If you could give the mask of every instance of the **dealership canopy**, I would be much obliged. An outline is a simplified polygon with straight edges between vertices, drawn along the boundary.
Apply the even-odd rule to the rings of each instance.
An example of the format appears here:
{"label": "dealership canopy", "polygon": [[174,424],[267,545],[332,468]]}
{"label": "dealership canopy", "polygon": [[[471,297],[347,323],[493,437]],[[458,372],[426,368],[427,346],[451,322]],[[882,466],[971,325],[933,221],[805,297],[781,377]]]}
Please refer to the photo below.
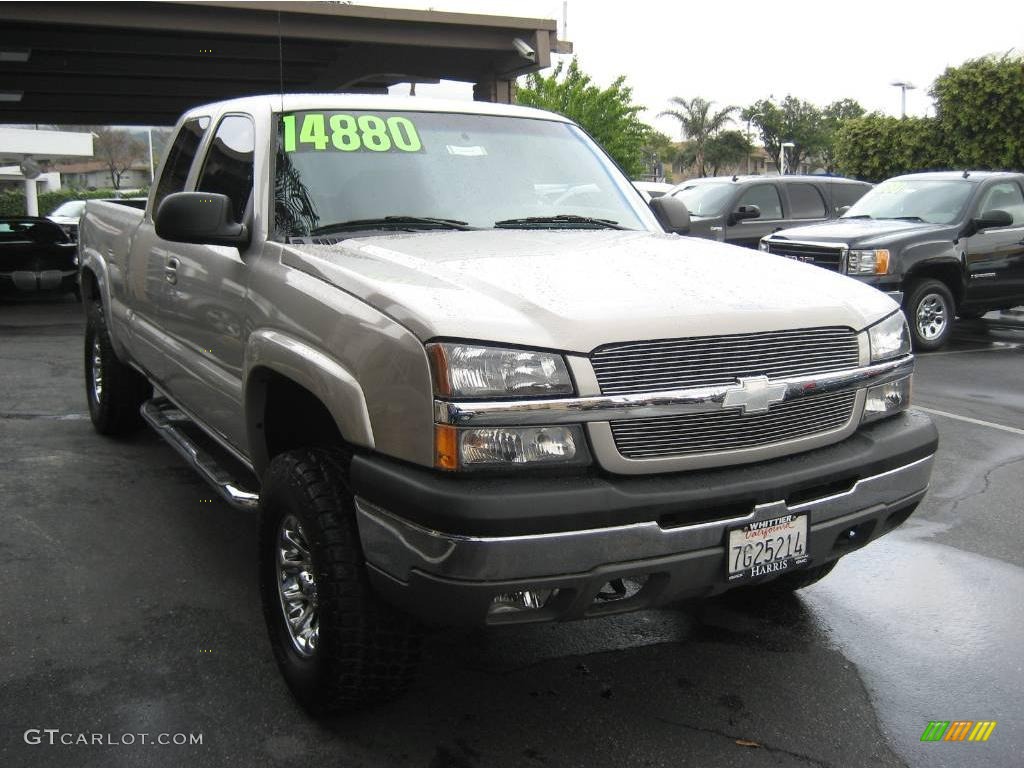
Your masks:
{"label": "dealership canopy", "polygon": [[397,82],[433,82],[444,79],[472,82],[477,99],[510,102],[513,78],[549,66],[551,53],[571,52],[571,44],[558,40],[555,20],[393,9],[330,3],[296,2],[5,2],[0,29],[0,123],[95,124],[172,124],[183,111],[200,103],[259,93],[322,91],[380,92]]}

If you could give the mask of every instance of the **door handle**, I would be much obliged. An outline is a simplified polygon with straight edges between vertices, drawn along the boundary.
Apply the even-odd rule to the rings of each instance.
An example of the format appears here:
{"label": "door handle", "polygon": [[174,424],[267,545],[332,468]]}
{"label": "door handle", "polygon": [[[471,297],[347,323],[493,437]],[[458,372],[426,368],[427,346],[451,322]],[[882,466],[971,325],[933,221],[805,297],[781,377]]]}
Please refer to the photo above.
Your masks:
{"label": "door handle", "polygon": [[172,257],[165,263],[165,278],[169,284],[176,284],[177,280],[177,271],[179,264],[178,259]]}

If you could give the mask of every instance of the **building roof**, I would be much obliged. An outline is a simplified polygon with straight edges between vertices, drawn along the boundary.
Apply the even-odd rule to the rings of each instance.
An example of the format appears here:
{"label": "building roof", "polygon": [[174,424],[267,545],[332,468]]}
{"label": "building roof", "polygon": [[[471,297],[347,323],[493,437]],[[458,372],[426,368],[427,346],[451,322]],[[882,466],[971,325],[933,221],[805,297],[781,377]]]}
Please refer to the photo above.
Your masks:
{"label": "building roof", "polygon": [[0,40],[5,55],[0,62],[0,88],[15,99],[0,101],[0,123],[169,125],[194,105],[250,94],[273,92],[364,90],[379,92],[397,82],[448,79],[484,84],[502,81],[549,66],[552,52],[572,52],[571,44],[558,40],[555,20],[365,7],[338,3],[294,2],[163,2],[5,2]]}
{"label": "building roof", "polygon": [[[109,166],[103,161],[94,160],[92,161],[73,163],[66,163],[53,166],[52,170],[56,171],[63,174],[80,174],[109,171]],[[129,170],[149,170],[149,166],[147,162],[140,160],[131,164]]]}

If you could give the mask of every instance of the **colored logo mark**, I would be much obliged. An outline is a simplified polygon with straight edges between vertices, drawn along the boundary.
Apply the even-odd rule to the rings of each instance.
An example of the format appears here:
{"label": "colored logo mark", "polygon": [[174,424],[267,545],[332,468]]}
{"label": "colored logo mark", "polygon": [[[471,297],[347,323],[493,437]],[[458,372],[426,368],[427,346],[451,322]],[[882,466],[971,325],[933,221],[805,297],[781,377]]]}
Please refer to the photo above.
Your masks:
{"label": "colored logo mark", "polygon": [[987,741],[997,725],[997,721],[930,721],[924,730],[920,739],[922,742],[931,741],[975,741],[980,742]]}

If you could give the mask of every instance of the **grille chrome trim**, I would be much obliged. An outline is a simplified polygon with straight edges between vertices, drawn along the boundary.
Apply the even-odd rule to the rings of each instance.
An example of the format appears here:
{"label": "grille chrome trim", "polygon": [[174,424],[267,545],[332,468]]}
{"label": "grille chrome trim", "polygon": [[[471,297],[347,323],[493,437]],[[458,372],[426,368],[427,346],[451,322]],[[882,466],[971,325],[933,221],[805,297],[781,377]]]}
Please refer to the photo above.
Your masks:
{"label": "grille chrome trim", "polygon": [[849,248],[848,243],[836,242],[827,242],[776,240],[769,239],[764,242],[767,246],[767,253],[808,263],[833,271],[845,274]]}
{"label": "grille chrome trim", "polygon": [[766,413],[745,414],[735,410],[725,410],[712,414],[695,414],[640,420],[612,421],[611,428],[618,450],[626,459],[645,459],[669,456],[684,456],[762,447],[834,430],[848,423],[853,414],[857,392],[839,391],[790,401],[773,407]]}
{"label": "grille chrome trim", "polygon": [[[435,423],[459,426],[519,426],[593,422],[629,419],[651,418],[701,412],[720,412],[728,392],[738,387],[734,380],[729,384],[664,391],[538,400],[472,401],[452,401],[434,400]],[[914,369],[913,354],[889,361],[815,375],[807,375],[771,380],[787,385],[782,403],[813,395],[852,390],[889,382],[912,374]]]}
{"label": "grille chrome trim", "polygon": [[612,395],[728,384],[745,377],[768,376],[772,381],[803,375],[820,374],[857,367],[860,361],[858,334],[848,327],[827,327],[625,343],[606,345],[591,353],[590,360],[602,394]]}

